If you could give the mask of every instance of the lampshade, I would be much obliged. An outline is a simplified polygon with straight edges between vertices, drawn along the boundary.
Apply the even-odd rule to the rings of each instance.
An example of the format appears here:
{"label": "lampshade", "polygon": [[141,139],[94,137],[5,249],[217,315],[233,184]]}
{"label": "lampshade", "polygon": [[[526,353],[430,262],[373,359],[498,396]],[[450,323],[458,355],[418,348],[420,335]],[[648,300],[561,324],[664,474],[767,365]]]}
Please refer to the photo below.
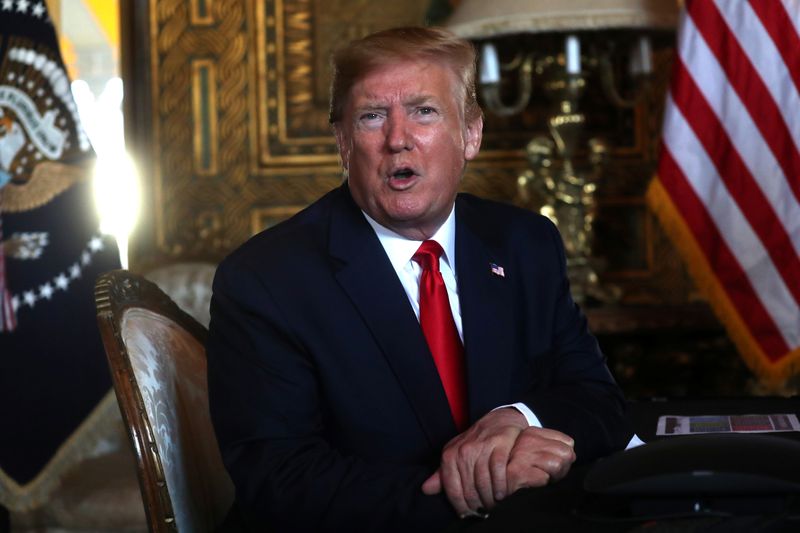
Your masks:
{"label": "lampshade", "polygon": [[464,38],[483,38],[515,33],[529,33],[563,31],[615,29],[637,29],[672,30],[678,25],[678,0],[467,0],[462,0],[445,24],[451,31]]}

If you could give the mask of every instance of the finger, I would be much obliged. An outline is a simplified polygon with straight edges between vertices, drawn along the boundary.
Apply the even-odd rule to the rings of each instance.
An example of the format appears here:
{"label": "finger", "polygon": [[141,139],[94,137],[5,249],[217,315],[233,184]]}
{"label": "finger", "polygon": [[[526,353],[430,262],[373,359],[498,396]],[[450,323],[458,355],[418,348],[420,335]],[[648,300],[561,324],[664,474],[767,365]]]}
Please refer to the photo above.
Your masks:
{"label": "finger", "polygon": [[507,482],[509,493],[524,487],[538,487],[563,478],[568,472],[576,457],[573,449],[574,441],[569,437],[557,431],[535,428],[536,432],[525,430],[518,438],[511,452],[507,469]]}
{"label": "finger", "polygon": [[439,468],[438,470],[422,483],[422,491],[427,495],[434,495],[439,493],[442,491],[442,487],[441,474]]}
{"label": "finger", "polygon": [[479,453],[474,451],[474,447],[468,444],[459,448],[458,459],[457,465],[461,480],[461,487],[464,499],[469,509],[473,511],[482,507],[483,503],[477,488],[475,479],[476,473],[475,469],[480,468],[481,462]]}
{"label": "finger", "polygon": [[[518,437],[511,454],[530,453],[537,453],[550,454],[554,456],[559,457],[564,461],[572,463],[576,458],[573,446],[575,441],[568,437],[569,441],[565,443],[563,439],[551,439],[548,434],[540,431],[532,432],[526,430]],[[558,432],[554,432],[559,435],[563,435]]]}
{"label": "finger", "polygon": [[[481,461],[475,465],[474,472],[474,485],[480,500],[480,506],[487,510],[492,509],[495,504],[494,491],[490,463],[491,459],[488,461]],[[474,510],[478,507],[472,507]]]}
{"label": "finger", "polygon": [[[509,487],[511,491],[511,470],[515,475],[514,484],[524,486],[541,486],[542,482],[546,483],[562,479],[568,472],[575,459],[574,450],[561,442],[549,441],[546,448],[523,447],[513,449],[509,463]],[[547,474],[547,479],[542,481],[540,472]],[[529,475],[534,476],[530,481],[525,478]],[[527,483],[538,483],[533,485]]]}
{"label": "finger", "polygon": [[467,514],[470,509],[465,500],[462,485],[461,476],[455,458],[455,452],[450,449],[446,449],[442,457],[442,462],[440,468],[442,487],[451,505],[459,516],[463,516]]}
{"label": "finger", "polygon": [[507,473],[507,482],[509,494],[513,493],[522,488],[529,488],[546,486],[550,481],[550,475],[546,472],[537,467],[519,462],[513,462],[508,464]]}
{"label": "finger", "polygon": [[543,452],[537,454],[531,458],[530,465],[542,470],[548,474],[552,481],[557,481],[563,478],[569,470],[573,462],[572,458],[566,458],[563,456]]}
{"label": "finger", "polygon": [[564,443],[571,448],[574,448],[574,439],[568,435],[556,430],[546,428],[531,427],[524,429],[522,436],[535,436]]}
{"label": "finger", "polygon": [[566,444],[562,441],[547,440],[541,443],[539,448],[536,450],[537,454],[532,461],[534,465],[545,470],[549,474],[557,480],[562,478],[567,472],[576,459],[576,455],[573,447]]}
{"label": "finger", "polygon": [[501,501],[509,492],[507,484],[507,468],[510,454],[495,450],[492,454],[489,461],[489,469],[492,483],[493,497],[495,501]]}

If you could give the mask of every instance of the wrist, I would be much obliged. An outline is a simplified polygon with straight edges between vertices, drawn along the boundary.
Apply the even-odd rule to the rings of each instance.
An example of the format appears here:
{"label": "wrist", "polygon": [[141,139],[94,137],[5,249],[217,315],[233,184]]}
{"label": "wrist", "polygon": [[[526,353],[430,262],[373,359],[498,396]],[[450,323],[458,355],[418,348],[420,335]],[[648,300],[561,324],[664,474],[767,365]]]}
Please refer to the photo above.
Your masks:
{"label": "wrist", "polygon": [[517,403],[504,405],[496,407],[493,411],[503,409],[511,409],[521,414],[525,422],[525,427],[536,427],[541,428],[543,426],[536,415],[533,412],[527,405],[521,402],[515,402]]}

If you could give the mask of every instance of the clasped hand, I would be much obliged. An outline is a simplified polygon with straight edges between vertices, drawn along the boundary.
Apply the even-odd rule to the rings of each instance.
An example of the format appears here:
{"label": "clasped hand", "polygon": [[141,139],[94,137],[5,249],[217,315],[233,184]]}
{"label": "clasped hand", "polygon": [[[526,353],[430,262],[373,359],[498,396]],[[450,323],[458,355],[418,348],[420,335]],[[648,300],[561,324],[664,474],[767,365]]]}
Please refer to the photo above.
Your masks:
{"label": "clasped hand", "polygon": [[444,448],[439,469],[422,484],[424,494],[433,495],[443,491],[460,517],[472,514],[479,509],[491,510],[499,500],[521,488],[543,486],[563,478],[576,458],[573,439],[559,431],[528,426],[524,416],[513,408],[503,408],[488,413],[463,433],[452,439]]}

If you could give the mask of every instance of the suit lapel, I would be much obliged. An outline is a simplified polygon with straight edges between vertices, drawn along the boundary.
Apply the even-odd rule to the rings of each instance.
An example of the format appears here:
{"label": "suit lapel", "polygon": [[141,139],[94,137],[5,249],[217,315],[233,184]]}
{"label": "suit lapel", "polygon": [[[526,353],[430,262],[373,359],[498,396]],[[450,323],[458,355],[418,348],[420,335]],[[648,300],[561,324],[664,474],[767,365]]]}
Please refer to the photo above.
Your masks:
{"label": "suit lapel", "polygon": [[[513,271],[499,246],[491,246],[494,239],[491,232],[492,221],[484,220],[460,199],[456,204],[456,265],[467,363],[470,417],[473,421],[497,406],[508,403],[513,360],[514,328],[512,278],[519,273]],[[504,277],[493,273],[491,263],[504,267]]]}
{"label": "suit lapel", "polygon": [[438,374],[420,327],[401,284],[377,237],[351,198],[346,185],[341,188],[342,195],[332,208],[329,245],[331,255],[340,263],[335,277],[357,308],[396,376],[433,447],[438,449],[454,435],[456,430]]}

